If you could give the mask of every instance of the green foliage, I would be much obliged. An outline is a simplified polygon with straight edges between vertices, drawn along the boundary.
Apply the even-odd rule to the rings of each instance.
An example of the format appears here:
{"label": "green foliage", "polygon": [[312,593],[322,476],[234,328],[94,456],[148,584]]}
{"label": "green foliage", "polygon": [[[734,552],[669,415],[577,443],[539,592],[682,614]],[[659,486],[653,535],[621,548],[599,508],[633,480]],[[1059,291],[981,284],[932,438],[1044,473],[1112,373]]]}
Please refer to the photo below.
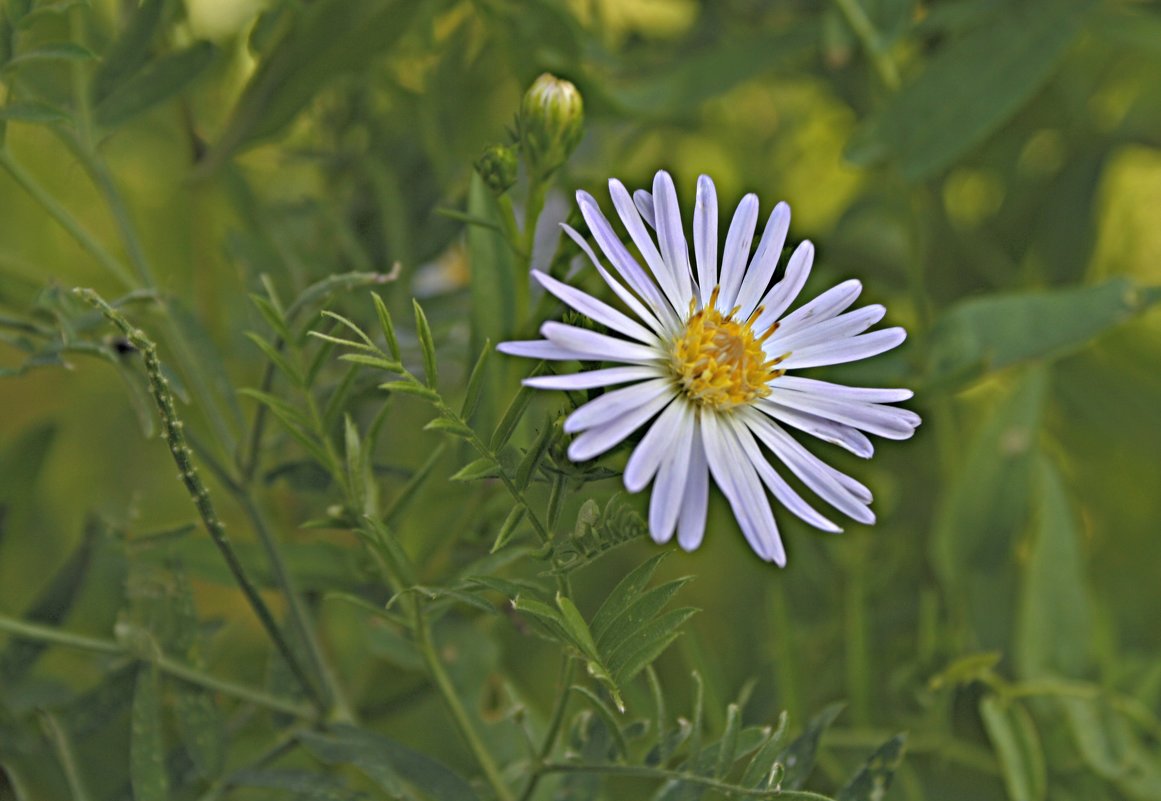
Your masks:
{"label": "green foliage", "polygon": [[[1161,632],[1155,624],[1161,388],[1158,327],[1161,179],[1161,18],[1153,5],[1102,0],[833,0],[827,3],[384,0],[236,2],[9,0],[0,6],[0,801],[50,799],[652,799],[1161,800]],[[714,177],[726,210],[746,191],[795,207],[793,240],[812,238],[820,254],[806,294],[853,276],[910,336],[907,350],[821,376],[871,386],[912,386],[925,425],[911,444],[877,443],[876,460],[852,466],[823,443],[818,454],[875,491],[876,530],[823,538],[778,512],[792,560],[782,573],[754,563],[716,494],[704,546],[690,557],[650,542],[642,498],[619,493],[623,451],[580,466],[568,460],[564,417],[593,394],[534,392],[519,380],[557,370],[495,354],[498,342],[529,338],[549,318],[594,327],[527,281],[532,266],[608,298],[557,222],[587,233],[568,197],[581,188],[601,198],[610,175],[642,188],[659,167],[673,172],[687,220],[697,174]],[[539,121],[520,98],[545,71],[577,86]]]}

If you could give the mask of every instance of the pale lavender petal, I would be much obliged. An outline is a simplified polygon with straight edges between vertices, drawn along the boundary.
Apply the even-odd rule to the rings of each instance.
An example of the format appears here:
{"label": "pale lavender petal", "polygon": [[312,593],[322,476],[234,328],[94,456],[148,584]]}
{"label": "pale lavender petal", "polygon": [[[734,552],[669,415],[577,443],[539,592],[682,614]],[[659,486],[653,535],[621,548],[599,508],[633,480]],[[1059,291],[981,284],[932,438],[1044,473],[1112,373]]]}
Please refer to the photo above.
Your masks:
{"label": "pale lavender petal", "polygon": [[[581,235],[566,223],[561,226],[573,241],[582,249],[605,282],[622,301],[631,310],[652,329],[656,332],[661,333],[668,330],[650,310],[604,268],[595,254]],[[677,323],[676,318],[670,309],[669,317],[674,327]]]}
{"label": "pale lavender petal", "polygon": [[662,295],[654,281],[649,277],[621,242],[599,208],[594,198],[586,192],[578,191],[577,198],[583,216],[599,246],[613,266],[633,290],[646,302],[662,321],[667,322],[675,318],[672,306]]}
{"label": "pale lavender petal", "polygon": [[812,414],[802,412],[783,406],[762,401],[755,406],[758,410],[802,431],[830,443],[835,444],[863,458],[870,458],[873,454],[873,444],[863,433],[852,427]]}
{"label": "pale lavender petal", "polygon": [[798,326],[786,331],[780,328],[765,344],[766,352],[777,354],[796,351],[810,346],[849,338],[863,332],[882,319],[886,312],[885,306],[876,304],[837,316],[827,320]]}
{"label": "pale lavender petal", "polygon": [[502,353],[515,356],[544,360],[562,361],[585,360],[597,360],[604,358],[588,352],[580,352],[543,340],[530,340],[528,341],[511,341],[498,344],[496,349]]}
{"label": "pale lavender petal", "polygon": [[699,291],[702,307],[706,305],[717,282],[718,206],[715,186],[708,176],[703,175],[698,178],[693,227],[693,233]]}
{"label": "pale lavender petal", "polygon": [[657,349],[634,343],[586,329],[551,321],[541,325],[540,333],[551,342],[563,348],[572,349],[579,353],[593,354],[601,360],[635,363],[649,363],[657,361],[661,357]]}
{"label": "pale lavender petal", "polygon": [[759,204],[757,196],[751,193],[746,195],[738,205],[727,234],[719,279],[720,289],[717,306],[724,314],[732,309],[744,276],[746,265],[749,260],[751,246],[756,226]]}
{"label": "pale lavender petal", "polygon": [[802,369],[810,367],[838,364],[865,359],[895,348],[905,340],[906,332],[900,327],[893,327],[832,342],[817,344],[794,352],[779,366],[783,369]]}
{"label": "pale lavender petal", "polygon": [[[669,267],[676,282],[678,298],[687,302],[692,297],[691,272],[688,249],[685,237],[675,188],[672,179],[666,171],[659,171],[654,178],[653,191],[658,239],[662,256]],[[688,310],[677,306],[680,315]]]}
{"label": "pale lavender petal", "polygon": [[781,566],[785,565],[785,555],[769,503],[761,483],[753,467],[745,457],[732,432],[730,423],[711,413],[703,415],[702,422],[707,461],[711,474],[727,499],[746,538],[755,552],[765,561],[773,561]]}
{"label": "pale lavender petal", "polygon": [[843,282],[829,289],[780,320],[780,327],[784,333],[800,326],[811,324],[834,317],[852,305],[858,297],[862,289],[861,281],[854,279]]}
{"label": "pale lavender petal", "polygon": [[642,189],[634,190],[633,197],[634,202],[643,219],[650,228],[656,229],[654,205],[652,195],[646,190]]}
{"label": "pale lavender petal", "polygon": [[789,206],[781,201],[775,207],[769,217],[755,254],[748,268],[737,297],[736,304],[740,306],[739,315],[740,319],[747,319],[759,304],[759,300],[769,285],[781,254],[788,232],[791,215]]}
{"label": "pale lavender petal", "polygon": [[580,407],[569,415],[564,424],[564,432],[574,433],[590,428],[603,426],[615,421],[619,417],[632,413],[636,409],[649,404],[659,397],[672,398],[673,394],[668,379],[661,378],[650,380],[603,394]]}
{"label": "pale lavender petal", "polygon": [[745,426],[738,426],[735,432],[747,458],[754,467],[762,481],[779,502],[786,508],[805,522],[822,530],[834,533],[840,533],[842,529],[813,509],[771,466],[755,441],[749,428]]}
{"label": "pale lavender petal", "polygon": [[830,398],[789,390],[780,390],[774,381],[771,393],[765,401],[823,417],[890,439],[908,439],[920,423],[920,416],[905,408]]}
{"label": "pale lavender petal", "polygon": [[813,244],[805,240],[795,250],[788,262],[784,277],[774,285],[760,303],[764,310],[754,323],[755,330],[764,331],[775,322],[798,296],[810,274],[814,253]]}
{"label": "pale lavender petal", "polygon": [[682,498],[691,464],[692,417],[685,403],[673,403],[670,408],[680,405],[684,408],[680,427],[674,439],[670,442],[654,483],[650,501],[649,518],[649,528],[654,541],[667,542],[672,538],[682,505]]}
{"label": "pale lavender petal", "polygon": [[574,438],[568,449],[568,455],[571,460],[579,462],[594,458],[616,446],[660,411],[673,400],[670,393],[662,393],[646,403],[625,412],[604,425],[588,429]]}
{"label": "pale lavender petal", "polygon": [[657,336],[641,325],[607,304],[538,270],[533,270],[532,275],[544,288],[575,310],[595,321],[615,330],[620,333],[649,345],[657,345],[659,341]]}
{"label": "pale lavender petal", "polygon": [[840,474],[808,451],[775,422],[747,409],[742,416],[750,429],[802,482],[822,499],[856,521],[869,525],[875,522],[875,515],[865,504],[870,502],[869,493],[855,495],[836,478]]}
{"label": "pale lavender petal", "polygon": [[799,376],[785,375],[776,380],[780,389],[788,389],[847,400],[861,401],[871,403],[890,403],[910,400],[915,393],[908,389],[852,387]]}
{"label": "pale lavender petal", "polygon": [[640,251],[655,279],[671,306],[680,314],[684,313],[688,302],[688,293],[683,293],[671,265],[658,250],[641,219],[638,210],[624,185],[618,179],[610,179],[609,184],[610,194],[619,216],[634,243]]}
{"label": "pale lavender petal", "polygon": [[609,386],[652,378],[663,377],[665,374],[661,368],[649,366],[630,366],[600,369],[565,375],[549,375],[530,377],[523,380],[525,386],[541,389],[554,390],[574,390],[589,389]]}
{"label": "pale lavender petal", "polygon": [[695,419],[692,427],[690,464],[678,522],[677,536],[680,547],[689,553],[699,547],[704,537],[708,503],[709,472],[699,422]]}
{"label": "pale lavender petal", "polygon": [[639,492],[652,480],[666,455],[678,439],[683,427],[688,427],[692,422],[687,402],[679,401],[670,405],[653,424],[632,453],[626,465],[623,476],[624,485],[629,492]]}

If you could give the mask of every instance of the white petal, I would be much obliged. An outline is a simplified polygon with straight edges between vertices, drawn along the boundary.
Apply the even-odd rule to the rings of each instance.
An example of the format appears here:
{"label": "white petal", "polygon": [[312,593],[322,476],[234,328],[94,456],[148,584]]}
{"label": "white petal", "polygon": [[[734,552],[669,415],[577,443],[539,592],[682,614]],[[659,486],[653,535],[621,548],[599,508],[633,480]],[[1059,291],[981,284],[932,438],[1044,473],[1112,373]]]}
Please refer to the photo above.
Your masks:
{"label": "white petal", "polygon": [[[653,313],[618,281],[609,274],[582,236],[570,226],[566,224],[560,225],[573,241],[583,250],[606,283],[621,300],[643,321],[656,332],[661,333],[668,330]],[[670,311],[670,317],[676,326],[676,319]]]}
{"label": "white petal", "polygon": [[614,267],[630,287],[644,300],[663,322],[675,324],[676,318],[670,305],[662,296],[655,283],[644,271],[621,242],[599,208],[594,198],[586,192],[578,191],[577,198],[583,216],[599,246]]}
{"label": "white petal", "polygon": [[659,341],[656,335],[614,308],[582,291],[560,281],[538,270],[532,270],[531,274],[544,288],[575,310],[597,322],[615,330],[620,333],[649,345],[657,345]]}
{"label": "white petal", "polygon": [[747,319],[758,305],[760,299],[770,282],[784,246],[790,223],[790,207],[783,201],[775,206],[769,217],[755,254],[748,268],[737,297],[736,304],[740,306],[739,315],[740,319]]}
{"label": "white petal", "polygon": [[705,450],[710,471],[728,501],[743,532],[754,551],[764,560],[773,561],[781,566],[785,564],[785,555],[765,492],[753,467],[749,464],[730,429],[730,421],[720,420],[717,414],[709,413],[702,416]]}
{"label": "white petal", "polygon": [[863,433],[852,427],[819,416],[798,411],[780,405],[766,403],[763,399],[755,406],[759,411],[776,418],[789,425],[830,443],[835,444],[863,458],[870,458],[873,454],[873,444]]}
{"label": "white petal", "polygon": [[497,350],[508,355],[545,360],[567,361],[580,360],[589,360],[601,358],[590,353],[576,351],[544,340],[531,340],[527,341],[511,341],[497,344]]}
{"label": "white petal", "polygon": [[691,433],[691,445],[690,464],[678,522],[677,536],[680,547],[686,551],[692,551],[699,547],[704,537],[708,502],[709,472],[703,443],[700,423],[695,418]]}
{"label": "white petal", "polygon": [[661,357],[656,349],[589,330],[557,322],[549,321],[541,326],[540,333],[553,344],[582,353],[594,354],[597,359],[610,361],[648,363],[653,362]]}
{"label": "white petal", "polygon": [[684,411],[681,426],[675,439],[670,442],[666,457],[661,463],[650,499],[649,527],[652,538],[658,542],[667,542],[672,538],[682,505],[682,499],[690,466],[692,419],[686,403],[674,403],[669,407],[681,405]]}
{"label": "white petal", "polygon": [[658,469],[680,436],[689,436],[682,428],[692,425],[691,415],[687,403],[679,401],[670,405],[658,418],[633,451],[626,465],[623,476],[624,485],[629,492],[634,493],[639,492],[652,480]]}
{"label": "white petal", "polygon": [[717,283],[718,209],[716,190],[712,180],[707,176],[703,175],[698,178],[693,227],[694,244],[701,305],[707,304],[713,289]]}
{"label": "white petal", "polygon": [[655,230],[656,227],[654,205],[652,195],[646,190],[642,189],[634,190],[633,197],[634,203],[647,225]]}
{"label": "white petal", "polygon": [[865,359],[895,348],[905,340],[906,332],[900,327],[881,330],[844,339],[810,346],[795,352],[779,366],[783,369],[796,369],[837,364]]}
{"label": "white petal", "polygon": [[909,400],[915,394],[908,389],[874,388],[853,387],[797,376],[786,375],[777,379],[779,388],[788,389],[841,399],[877,403],[891,403]]}
{"label": "white petal", "polygon": [[906,439],[911,437],[920,422],[918,415],[907,409],[897,407],[824,397],[790,390],[780,390],[774,381],[771,393],[765,401],[785,406],[839,422],[879,436],[891,439]]}
{"label": "white petal", "polygon": [[735,429],[739,442],[749,460],[768,489],[782,505],[805,522],[822,530],[834,533],[841,532],[839,527],[812,508],[775,470],[769,463],[754,439],[749,427],[742,426]]}
{"label": "white petal", "polygon": [[780,327],[784,333],[806,324],[827,320],[837,315],[853,304],[863,289],[860,281],[852,279],[835,286],[800,307],[780,321]]}
{"label": "white petal", "polygon": [[814,256],[814,249],[811,242],[805,240],[796,248],[787,265],[784,277],[774,285],[760,303],[764,310],[755,322],[755,330],[763,331],[779,319],[782,314],[797,297],[809,276]]}
{"label": "white petal", "polygon": [[669,303],[680,314],[684,311],[688,303],[688,293],[683,293],[670,265],[658,250],[642,221],[638,210],[624,185],[618,179],[609,179],[609,189],[614,205],[623,224],[640,252]]}
{"label": "white petal", "polygon": [[580,434],[573,440],[568,449],[568,455],[571,460],[579,462],[594,458],[617,445],[664,408],[673,399],[669,393],[663,393],[643,405],[627,411],[604,425],[589,429]]}
{"label": "white petal", "polygon": [[[742,416],[752,432],[810,489],[822,499],[856,521],[870,525],[876,520],[874,514],[865,504],[871,502],[869,497],[858,497],[837,479],[837,475],[843,475],[824,463],[808,451],[776,423],[748,409]],[[866,496],[870,493],[859,493]]]}
{"label": "white petal", "polygon": [[627,366],[601,369],[572,374],[536,376],[524,379],[523,384],[534,388],[552,390],[581,390],[608,386],[664,376],[663,371],[659,368],[648,366]]}
{"label": "white petal", "polygon": [[717,306],[724,313],[730,311],[736,303],[735,299],[742,282],[756,226],[759,204],[757,196],[751,193],[746,195],[738,205],[727,234],[719,279],[721,289],[719,295]]}
{"label": "white petal", "polygon": [[768,353],[777,354],[791,352],[822,343],[849,338],[861,333],[882,319],[886,312],[885,306],[876,304],[837,316],[827,320],[798,326],[785,331],[780,327],[764,346]]}
{"label": "white petal", "polygon": [[673,395],[668,379],[658,378],[606,393],[583,405],[569,415],[564,424],[565,433],[574,433],[614,422],[618,417],[628,414],[660,397],[672,397]]}
{"label": "white petal", "polygon": [[[692,297],[691,272],[688,249],[684,233],[676,191],[672,179],[666,171],[659,171],[654,178],[653,191],[658,239],[662,256],[669,267],[675,280],[678,293],[678,303],[683,302],[687,303]],[[675,305],[678,312],[683,314],[687,309]]]}

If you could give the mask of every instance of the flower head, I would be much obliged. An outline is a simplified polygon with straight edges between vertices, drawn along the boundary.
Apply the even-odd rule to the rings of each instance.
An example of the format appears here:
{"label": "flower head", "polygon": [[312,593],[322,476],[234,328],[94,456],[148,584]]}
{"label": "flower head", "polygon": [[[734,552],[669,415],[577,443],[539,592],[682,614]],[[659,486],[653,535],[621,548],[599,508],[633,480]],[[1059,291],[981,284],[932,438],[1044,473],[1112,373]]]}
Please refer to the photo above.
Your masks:
{"label": "flower head", "polygon": [[570,459],[585,462],[611,449],[648,423],[648,429],[631,453],[623,475],[626,488],[635,493],[653,481],[648,528],[658,543],[676,537],[686,551],[699,547],[704,535],[710,476],[725,495],[748,542],[762,559],[784,565],[786,559],[767,493],[805,522],[827,531],[841,530],[804,500],[771,462],[771,455],[821,500],[860,523],[874,523],[868,487],[824,463],[786,431],[791,427],[868,458],[874,449],[866,434],[907,440],[921,421],[913,411],[886,405],[911,398],[910,390],[849,387],[793,374],[798,370],[864,359],[895,348],[906,336],[899,327],[865,333],[886,314],[878,304],[848,311],[862,290],[858,280],[847,280],[789,312],[810,273],[814,251],[809,241],[798,245],[779,280],[771,284],[789,228],[790,207],[780,202],[771,213],[756,247],[752,248],[758,217],[758,197],[748,194],[737,207],[718,260],[718,213],[715,186],[707,176],[699,178],[694,215],[692,264],[671,177],[659,171],[650,191],[631,195],[617,179],[609,181],[614,206],[649,272],[627,250],[589,193],[577,192],[581,212],[598,246],[614,269],[610,273],[575,229],[564,227],[631,315],[537,270],[532,274],[551,294],[612,332],[608,334],[550,321],[541,326],[543,340],[502,343],[501,352],[535,359],[608,362],[616,365],[574,374],[533,377],[524,382],[537,388],[574,390],[615,387],[575,410],[565,421],[565,431],[576,435],[568,449]]}

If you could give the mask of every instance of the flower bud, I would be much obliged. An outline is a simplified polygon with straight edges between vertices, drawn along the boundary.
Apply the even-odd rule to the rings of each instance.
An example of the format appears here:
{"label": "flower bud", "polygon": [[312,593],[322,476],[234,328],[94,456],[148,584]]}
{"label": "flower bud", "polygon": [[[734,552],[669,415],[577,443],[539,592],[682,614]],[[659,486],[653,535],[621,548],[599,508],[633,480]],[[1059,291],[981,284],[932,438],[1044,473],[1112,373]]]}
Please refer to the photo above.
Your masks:
{"label": "flower bud", "polygon": [[572,83],[544,72],[532,85],[523,96],[519,118],[520,139],[530,172],[538,178],[545,178],[562,165],[578,144],[582,134],[583,122],[583,103],[580,93]]}
{"label": "flower bud", "polygon": [[516,153],[512,147],[497,144],[489,146],[475,163],[475,167],[480,176],[491,191],[498,196],[503,194],[516,182],[518,170],[518,161]]}

